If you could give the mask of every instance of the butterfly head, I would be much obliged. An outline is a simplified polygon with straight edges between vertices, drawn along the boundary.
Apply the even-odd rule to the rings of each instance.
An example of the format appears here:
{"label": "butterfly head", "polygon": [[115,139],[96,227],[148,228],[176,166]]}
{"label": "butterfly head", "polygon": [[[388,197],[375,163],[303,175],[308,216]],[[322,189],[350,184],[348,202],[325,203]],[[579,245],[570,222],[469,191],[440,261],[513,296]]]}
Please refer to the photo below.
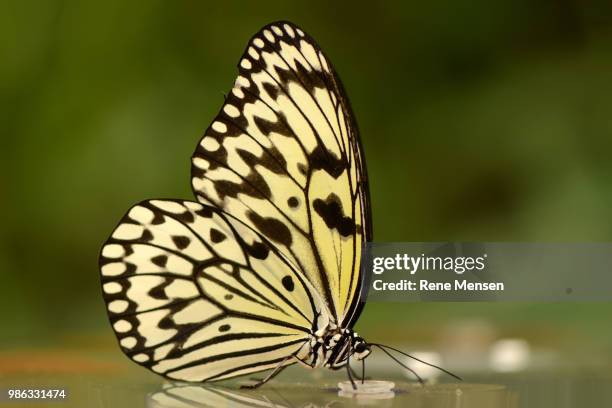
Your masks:
{"label": "butterfly head", "polygon": [[353,352],[352,357],[359,361],[364,359],[370,355],[371,351],[371,347],[364,339],[360,337],[355,334],[355,336],[351,343],[353,343],[352,348]]}

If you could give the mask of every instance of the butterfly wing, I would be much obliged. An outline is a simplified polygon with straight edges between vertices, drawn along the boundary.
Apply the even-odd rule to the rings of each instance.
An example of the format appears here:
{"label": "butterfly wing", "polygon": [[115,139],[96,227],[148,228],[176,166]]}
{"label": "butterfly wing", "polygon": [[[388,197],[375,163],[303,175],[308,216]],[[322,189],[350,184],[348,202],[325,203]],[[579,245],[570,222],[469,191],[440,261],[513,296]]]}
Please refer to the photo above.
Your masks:
{"label": "butterfly wing", "polygon": [[123,351],[133,360],[157,373],[172,379],[191,381],[218,380],[272,368],[289,356],[300,353],[314,322],[320,317],[322,304],[306,278],[263,237],[246,225],[217,209],[193,202],[176,200],[150,200],[136,205],[128,211],[103,247],[100,256],[103,294],[111,322]]}
{"label": "butterfly wing", "polygon": [[266,237],[272,243],[305,274],[324,299],[335,320],[345,327],[350,327],[359,313],[362,279],[360,269],[362,245],[372,237],[371,219],[366,171],[357,129],[345,92],[331,64],[314,40],[293,24],[286,22],[278,22],[266,26],[251,39],[239,64],[239,75],[221,110],[198,145],[192,159],[192,186],[199,201],[214,204]]}

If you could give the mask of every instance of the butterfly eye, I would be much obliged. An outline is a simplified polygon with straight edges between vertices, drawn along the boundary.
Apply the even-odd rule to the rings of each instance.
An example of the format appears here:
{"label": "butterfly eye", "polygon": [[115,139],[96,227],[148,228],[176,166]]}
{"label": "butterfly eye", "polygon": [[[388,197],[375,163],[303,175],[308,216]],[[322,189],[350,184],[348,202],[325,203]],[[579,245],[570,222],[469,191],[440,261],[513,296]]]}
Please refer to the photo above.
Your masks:
{"label": "butterfly eye", "polygon": [[366,344],[364,342],[360,342],[355,345],[354,350],[357,353],[363,353],[367,348]]}

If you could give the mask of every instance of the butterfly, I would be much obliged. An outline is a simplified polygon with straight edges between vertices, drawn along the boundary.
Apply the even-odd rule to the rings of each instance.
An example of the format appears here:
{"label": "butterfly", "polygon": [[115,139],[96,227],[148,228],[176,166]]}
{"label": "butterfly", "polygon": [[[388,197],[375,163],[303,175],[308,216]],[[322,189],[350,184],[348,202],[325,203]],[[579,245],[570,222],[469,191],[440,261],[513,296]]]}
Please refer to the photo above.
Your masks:
{"label": "butterfly", "polygon": [[352,382],[349,360],[363,361],[371,352],[371,345],[352,330],[364,306],[364,273],[360,267],[365,243],[372,240],[372,221],[367,172],[357,127],[345,90],[333,66],[314,39],[290,22],[280,21],[265,26],[251,38],[239,62],[237,79],[214,120],[205,132],[192,156],[191,183],[197,202],[173,199],[145,200],[130,208],[103,246],[99,258],[103,296],[111,324],[123,352],[133,361],[171,380],[198,382],[216,381],[266,370],[270,373],[252,386],[259,386],[295,362],[308,367],[346,368]]}

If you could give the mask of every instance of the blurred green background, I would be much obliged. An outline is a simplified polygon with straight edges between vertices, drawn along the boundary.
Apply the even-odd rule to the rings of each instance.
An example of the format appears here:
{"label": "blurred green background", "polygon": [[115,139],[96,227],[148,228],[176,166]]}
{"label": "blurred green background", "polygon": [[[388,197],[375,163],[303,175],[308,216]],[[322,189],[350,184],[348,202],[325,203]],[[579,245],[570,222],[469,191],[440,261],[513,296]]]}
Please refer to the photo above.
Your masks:
{"label": "blurred green background", "polygon": [[[191,198],[189,175],[191,153],[234,81],[237,62],[249,37],[263,25],[279,18],[294,21],[317,39],[335,65],[347,89],[361,129],[371,181],[376,241],[612,241],[612,232],[612,8],[609,1],[545,0],[368,2],[365,6],[318,1],[298,2],[100,1],[3,1],[0,13],[1,214],[0,249],[1,290],[0,303],[0,346],[6,350],[49,344],[97,344],[115,347],[100,294],[97,261],[99,248],[129,205],[149,197]],[[487,322],[499,336],[521,336],[539,345],[612,351],[612,304],[428,304],[369,304],[356,328],[366,337],[427,344],[438,333],[460,322]]]}

